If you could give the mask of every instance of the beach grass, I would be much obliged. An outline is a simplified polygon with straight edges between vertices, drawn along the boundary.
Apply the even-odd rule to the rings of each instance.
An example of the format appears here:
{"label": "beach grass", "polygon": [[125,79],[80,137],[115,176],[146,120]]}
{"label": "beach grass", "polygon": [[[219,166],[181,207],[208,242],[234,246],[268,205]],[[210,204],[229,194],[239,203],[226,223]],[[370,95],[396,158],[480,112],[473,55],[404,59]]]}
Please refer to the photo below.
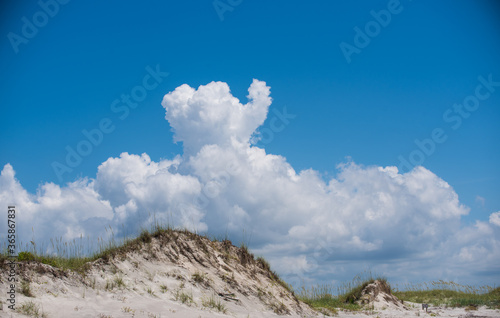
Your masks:
{"label": "beach grass", "polygon": [[[146,244],[151,243],[153,238],[161,237],[176,241],[181,233],[193,239],[201,240],[199,234],[191,232],[186,229],[176,229],[168,225],[164,226],[158,222],[154,222],[149,230],[142,230],[138,236],[134,238],[115,239],[113,231],[110,226],[107,230],[109,235],[107,240],[97,238],[97,248],[90,239],[81,237],[66,243],[61,238],[52,240],[49,248],[37,245],[34,240],[24,246],[20,245],[18,249],[17,262],[35,262],[49,265],[64,270],[70,270],[84,274],[89,267],[89,263],[101,258],[106,261],[118,256],[124,256],[128,252],[140,249]],[[277,273],[271,270],[269,263],[262,257],[255,258],[248,248],[246,244],[241,244],[239,259],[242,266],[249,262],[254,262],[269,273],[269,277],[316,310],[326,310],[331,313],[336,313],[338,309],[354,311],[363,309],[355,302],[359,298],[364,287],[378,279],[387,282],[386,278],[373,275],[368,271],[358,275],[350,281],[336,285],[328,284],[312,286],[308,288],[302,287],[298,291],[281,279]],[[485,306],[492,308],[500,309],[500,289],[488,286],[479,286],[461,285],[453,282],[440,280],[436,282],[403,285],[392,288],[392,293],[401,300],[418,303],[425,303],[455,307],[464,307]],[[9,257],[5,246],[0,256],[0,263],[4,263]],[[226,237],[220,240],[204,235],[210,241],[228,241]],[[202,280],[202,275],[192,277],[195,281]],[[122,286],[119,276],[115,282],[117,286]],[[24,290],[29,294],[29,284]]]}
{"label": "beach grass", "polygon": [[376,280],[380,280],[387,282],[386,278],[372,275],[371,271],[366,271],[357,275],[350,281],[339,284],[340,285],[326,284],[312,286],[308,288],[302,287],[300,291],[296,294],[299,299],[315,309],[322,311],[327,310],[334,314],[340,309],[350,311],[355,311],[360,310],[363,308],[355,302],[357,299],[361,298],[361,291],[368,285],[372,283]]}
{"label": "beach grass", "polygon": [[202,299],[202,306],[208,308],[213,309],[219,312],[226,313],[227,313],[227,309],[226,307],[219,297],[218,297],[214,294],[213,294],[209,296],[211,297],[206,297]]}
{"label": "beach grass", "polygon": [[416,284],[408,284],[403,286],[401,290],[396,288],[393,294],[401,300],[419,303],[427,303],[437,305],[442,305],[452,307],[469,307],[486,306],[489,308],[500,308],[500,289],[499,287],[462,285],[451,281],[446,281],[440,280],[435,282]]}
{"label": "beach grass", "polygon": [[[150,243],[153,237],[158,237],[162,235],[167,236],[171,235],[175,232],[187,232],[187,230],[177,230],[170,226],[164,226],[155,221],[149,230],[143,229],[137,237],[131,239],[127,237],[117,240],[111,227],[106,228],[109,239],[97,238],[97,243],[89,238],[85,238],[81,237],[67,242],[61,238],[51,239],[49,246],[38,246],[33,238],[29,244],[19,244],[18,248],[17,261],[22,262],[28,262],[32,261],[49,265],[64,270],[71,270],[76,272],[83,273],[88,269],[89,263],[99,259],[108,260],[116,256],[125,255],[128,251],[136,250],[144,244]],[[8,260],[9,256],[5,247],[0,255],[0,261]]]}
{"label": "beach grass", "polygon": [[[495,288],[488,286],[481,286],[461,285],[454,282],[441,280],[436,282],[413,284],[406,284],[400,288],[391,288],[391,293],[401,300],[416,303],[426,303],[438,306],[473,308],[480,306],[486,306],[489,308],[500,309],[500,288]],[[307,288],[302,287],[301,291],[297,294],[298,298],[312,307],[318,310],[327,309],[334,313],[339,309],[346,310],[361,310],[362,308],[354,302],[360,298],[362,290],[369,284],[378,279],[387,282],[386,278],[380,277],[374,278],[369,271],[357,276],[351,281],[346,283],[342,283],[337,286],[327,284],[314,286]]]}
{"label": "beach grass", "polygon": [[[49,265],[62,270],[70,270],[84,275],[90,267],[90,263],[99,259],[108,261],[116,257],[123,257],[129,252],[143,249],[145,245],[147,249],[154,238],[160,238],[170,241],[177,241],[180,235],[184,235],[191,239],[196,240],[202,250],[207,248],[201,241],[202,236],[211,242],[220,241],[227,247],[231,244],[226,235],[223,239],[216,239],[208,234],[202,235],[183,229],[174,228],[169,224],[162,224],[154,218],[150,228],[141,230],[140,234],[134,238],[126,237],[122,239],[115,239],[114,231],[110,226],[106,228],[108,239],[98,238],[96,243],[90,239],[81,237],[65,243],[61,238],[50,240],[50,247],[38,246],[33,238],[29,244],[19,244],[17,262],[35,262]],[[255,258],[246,244],[242,243],[237,256],[241,265],[245,266],[249,263],[257,264],[267,271],[269,276],[273,281],[282,286],[290,292],[293,292],[293,288],[283,280],[276,272],[271,270],[269,263],[262,257]],[[0,255],[0,265],[9,258],[6,247]],[[110,282],[110,286],[121,286],[119,279],[115,282]],[[195,275],[194,280],[199,281],[204,277]]]}

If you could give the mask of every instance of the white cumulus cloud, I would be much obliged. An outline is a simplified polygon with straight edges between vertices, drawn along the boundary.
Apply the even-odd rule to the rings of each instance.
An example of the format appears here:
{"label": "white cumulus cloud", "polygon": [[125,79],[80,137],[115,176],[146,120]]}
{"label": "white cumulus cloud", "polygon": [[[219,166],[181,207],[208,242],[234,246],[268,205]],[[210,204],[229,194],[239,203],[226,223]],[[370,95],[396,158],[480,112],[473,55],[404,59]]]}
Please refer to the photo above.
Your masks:
{"label": "white cumulus cloud", "polygon": [[222,82],[213,82],[200,87],[196,90],[185,84],[177,88],[163,98],[162,105],[166,110],[166,118],[169,122],[175,134],[175,140],[183,142],[185,152],[194,153],[198,152],[203,145],[213,144],[222,145],[229,145],[233,139],[240,142],[248,141],[253,132],[263,123],[267,116],[268,108],[271,104],[270,89],[263,81],[254,80],[248,91],[249,102],[244,105],[230,93],[229,85]]}
{"label": "white cumulus cloud", "polygon": [[138,155],[125,153],[116,158],[109,158],[98,167],[95,179],[83,178],[64,186],[48,183],[41,185],[36,194],[29,194],[17,181],[12,165],[4,166],[0,179],[0,202],[4,205],[15,203],[19,209],[24,228],[35,227],[37,238],[44,240],[61,235],[69,239],[83,235],[101,236],[106,224],[131,232],[151,221],[151,214],[181,227],[218,234],[227,232],[235,240],[242,239],[242,232],[255,253],[268,257],[273,265],[293,282],[349,278],[369,267],[391,277],[408,279],[410,274],[419,279],[449,279],[480,276],[484,273],[500,276],[500,229],[500,212],[492,213],[489,223],[477,221],[473,226],[461,226],[461,217],[469,213],[469,208],[461,204],[457,194],[448,183],[424,167],[417,167],[406,173],[400,173],[396,167],[363,166],[350,161],[337,165],[337,176],[326,181],[315,169],[296,171],[283,156],[271,154],[249,142],[252,136],[265,120],[271,103],[270,88],[263,82],[254,80],[249,88],[248,103],[243,104],[232,95],[227,83],[213,82],[195,89],[185,84],[164,96],[162,104],[177,141],[183,142],[184,154],[170,160],[152,161],[147,154]]}
{"label": "white cumulus cloud", "polygon": [[495,226],[500,226],[500,211],[498,212],[492,213],[489,218],[489,222],[492,224],[497,225]]}

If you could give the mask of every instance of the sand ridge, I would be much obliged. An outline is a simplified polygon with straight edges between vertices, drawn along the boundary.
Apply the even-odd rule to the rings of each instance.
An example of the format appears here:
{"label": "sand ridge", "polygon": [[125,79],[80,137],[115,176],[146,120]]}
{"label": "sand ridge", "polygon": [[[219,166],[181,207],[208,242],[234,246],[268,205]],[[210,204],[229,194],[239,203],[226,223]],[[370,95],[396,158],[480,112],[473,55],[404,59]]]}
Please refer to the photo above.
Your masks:
{"label": "sand ridge", "polygon": [[[324,317],[323,313],[312,310],[308,305],[298,300],[290,289],[271,271],[267,262],[254,256],[245,248],[236,247],[228,240],[217,241],[185,231],[168,230],[152,237],[147,237],[127,249],[117,249],[115,253],[89,263],[85,273],[63,270],[33,261],[18,263],[18,277],[20,281],[28,282],[32,297],[25,296],[18,287],[16,294],[16,307],[30,303],[36,307],[40,317],[96,317],[100,318],[123,317],[145,317],[149,318],[172,317],[198,318],[203,317]],[[421,309],[421,305],[408,302],[403,303],[389,292],[388,287],[375,282],[364,289],[359,303],[365,308],[357,312],[338,311],[337,317],[443,317],[500,317],[500,311],[482,308],[468,313],[462,308],[445,308],[430,305],[428,313]],[[0,276],[0,289],[6,291],[9,285],[5,261]],[[27,317],[8,309],[4,299],[0,317]]]}
{"label": "sand ridge", "polygon": [[[20,262],[19,278],[30,283],[30,288],[34,297],[28,297],[17,291],[16,298],[17,306],[28,301],[34,302],[49,317],[229,317],[276,317],[276,315],[285,315],[293,317],[309,317],[317,315],[308,306],[301,302],[281,284],[277,277],[270,271],[266,262],[255,258],[245,249],[234,246],[228,241],[213,241],[201,236],[184,231],[171,231],[157,237],[152,237],[150,242],[141,244],[138,248],[115,255],[108,259],[98,259],[90,264],[84,275],[67,270],[65,271],[47,265],[34,262]],[[7,278],[2,273],[0,287],[5,291],[7,287]],[[9,310],[8,313],[14,317],[22,316]],[[6,314],[6,303],[0,314]]]}

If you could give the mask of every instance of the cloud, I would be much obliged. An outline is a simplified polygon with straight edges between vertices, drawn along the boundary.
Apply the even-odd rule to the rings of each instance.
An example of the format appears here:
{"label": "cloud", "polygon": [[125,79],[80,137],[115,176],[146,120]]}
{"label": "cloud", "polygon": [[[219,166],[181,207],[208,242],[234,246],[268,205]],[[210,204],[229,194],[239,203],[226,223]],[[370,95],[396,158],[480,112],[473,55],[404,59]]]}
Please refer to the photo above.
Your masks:
{"label": "cloud", "polygon": [[159,162],[152,161],[146,153],[140,156],[122,153],[119,158],[110,158],[99,166],[95,184],[95,190],[102,199],[109,201],[116,211],[113,223],[117,224],[121,222],[127,225],[144,224],[144,211],[161,219],[168,220],[190,229],[206,230],[206,226],[201,220],[204,216],[202,212],[195,209],[187,210],[182,214],[177,213],[177,207],[182,203],[191,201],[199,194],[201,186],[197,178],[189,175],[182,175],[176,171],[181,160],[178,156],[172,160],[163,160]]}
{"label": "cloud", "polygon": [[364,166],[351,161],[337,165],[337,176],[326,181],[315,169],[296,171],[283,156],[266,153],[265,149],[251,145],[250,139],[266,118],[271,101],[269,86],[255,79],[249,88],[248,103],[243,105],[231,94],[227,83],[213,82],[195,89],[184,84],[165,96],[162,102],[167,119],[175,134],[175,140],[183,142],[185,153],[170,160],[152,161],[147,154],[138,155],[123,153],[118,158],[109,158],[98,167],[95,179],[83,178],[62,187],[51,183],[43,184],[35,194],[27,193],[15,178],[14,169],[9,165],[4,166],[0,179],[0,203],[14,202],[19,209],[24,229],[36,225],[36,237],[42,240],[61,235],[69,239],[85,234],[100,237],[106,224],[130,234],[151,222],[151,215],[181,227],[218,234],[227,232],[233,240],[241,240],[244,232],[254,253],[266,256],[277,269],[286,275],[285,279],[298,283],[350,278],[369,267],[394,279],[474,279],[487,271],[499,279],[500,269],[493,264],[500,264],[500,212],[491,214],[490,223],[478,222],[472,226],[461,226],[461,217],[469,213],[469,208],[460,203],[458,196],[449,184],[424,167],[417,167],[406,173],[400,173],[396,167]]}
{"label": "cloud", "polygon": [[248,103],[244,105],[240,103],[238,99],[232,96],[228,84],[221,82],[212,82],[204,86],[201,86],[196,90],[185,84],[177,88],[163,98],[162,105],[166,111],[166,117],[175,133],[174,137],[176,141],[183,141],[184,151],[193,154],[197,153],[202,146],[211,144],[228,145],[233,140],[240,142],[247,142],[253,133],[266,119],[268,108],[271,103],[270,88],[266,86],[264,82],[254,80],[249,89]]}
{"label": "cloud", "polygon": [[19,222],[18,231],[25,242],[31,239],[31,228],[34,227],[35,237],[46,243],[50,238],[61,237],[68,241],[81,236],[100,237],[106,238],[104,230],[108,225],[116,229],[118,235],[136,233],[140,227],[146,227],[153,217],[173,222],[178,225],[194,230],[207,230],[206,226],[201,220],[204,215],[201,211],[193,209],[182,214],[176,213],[175,208],[199,194],[200,184],[195,177],[181,175],[175,171],[179,159],[152,162],[146,154],[140,156],[122,153],[119,158],[110,158],[98,167],[96,180],[83,178],[62,187],[53,183],[46,183],[40,186],[36,194],[29,194],[24,190],[15,176],[12,166],[8,164],[3,168],[0,178],[0,202],[5,205],[14,204],[19,212],[17,218]]}
{"label": "cloud", "polygon": [[485,198],[478,195],[476,195],[475,200],[480,206],[484,207],[485,205]]}
{"label": "cloud", "polygon": [[109,220],[114,214],[108,201],[101,200],[98,195],[93,189],[93,182],[86,178],[80,179],[63,187],[50,183],[46,183],[40,186],[35,195],[27,193],[15,177],[15,173],[11,165],[7,164],[3,168],[0,178],[0,202],[5,205],[12,204],[16,206],[18,212],[16,218],[18,225],[18,232],[22,233],[25,242],[31,240],[31,227],[36,227],[38,233],[43,233],[41,238],[47,240],[47,234],[51,234],[55,237],[61,236],[67,240],[83,235],[94,233],[96,229],[85,226],[85,222],[89,222],[93,220]]}
{"label": "cloud", "polygon": [[500,211],[498,212],[492,213],[489,218],[489,222],[492,224],[497,225],[495,226],[500,226]]}

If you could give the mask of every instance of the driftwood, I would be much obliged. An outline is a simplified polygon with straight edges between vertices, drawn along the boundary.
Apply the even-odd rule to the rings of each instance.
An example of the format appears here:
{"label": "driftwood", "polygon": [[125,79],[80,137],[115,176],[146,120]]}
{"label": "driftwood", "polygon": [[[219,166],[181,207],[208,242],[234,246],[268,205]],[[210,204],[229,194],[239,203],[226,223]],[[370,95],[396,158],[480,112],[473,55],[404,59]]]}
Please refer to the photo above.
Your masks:
{"label": "driftwood", "polygon": [[225,300],[231,301],[229,300],[236,301],[241,301],[237,298],[236,298],[234,293],[219,293],[217,294]]}

